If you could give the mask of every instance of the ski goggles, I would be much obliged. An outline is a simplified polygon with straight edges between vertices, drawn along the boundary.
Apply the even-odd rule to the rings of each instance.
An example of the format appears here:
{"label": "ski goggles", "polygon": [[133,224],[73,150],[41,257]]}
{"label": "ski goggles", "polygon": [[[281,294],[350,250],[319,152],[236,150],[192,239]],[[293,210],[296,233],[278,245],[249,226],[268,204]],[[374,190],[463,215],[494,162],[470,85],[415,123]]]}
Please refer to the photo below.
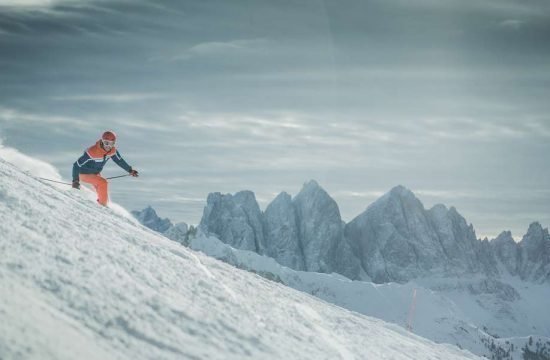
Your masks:
{"label": "ski goggles", "polygon": [[102,139],[102,142],[104,146],[113,147],[115,145],[115,141],[105,140]]}

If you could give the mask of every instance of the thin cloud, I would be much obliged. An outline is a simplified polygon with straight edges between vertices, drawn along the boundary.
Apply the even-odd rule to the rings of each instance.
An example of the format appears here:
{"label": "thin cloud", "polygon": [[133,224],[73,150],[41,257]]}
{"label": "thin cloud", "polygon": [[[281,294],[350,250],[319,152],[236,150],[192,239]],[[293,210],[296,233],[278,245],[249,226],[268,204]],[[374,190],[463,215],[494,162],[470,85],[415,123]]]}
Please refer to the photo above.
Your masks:
{"label": "thin cloud", "polygon": [[157,201],[161,202],[182,203],[204,203],[207,201],[203,198],[196,198],[184,196],[174,195],[173,195],[169,197],[162,197],[157,199]]}
{"label": "thin cloud", "polygon": [[22,8],[29,7],[42,7],[51,6],[55,3],[60,1],[48,0],[0,0],[0,7],[24,7]]}
{"label": "thin cloud", "polygon": [[106,93],[108,94],[98,94],[76,95],[58,96],[50,98],[55,101],[85,102],[94,102],[117,103],[139,102],[143,101],[148,100],[160,99],[166,96],[162,94],[148,93],[110,93],[112,94]]}
{"label": "thin cloud", "polygon": [[383,191],[337,191],[333,193],[335,197],[349,197],[365,199],[375,199],[379,198],[385,194],[385,192]]}
{"label": "thin cloud", "polygon": [[420,129],[419,133],[424,134],[424,137],[439,139],[463,141],[472,141],[497,142],[512,139],[527,139],[540,136],[547,137],[550,135],[550,127],[542,121],[531,119],[528,117],[519,117],[514,119],[500,118],[493,119],[468,117],[451,117],[428,117],[421,119],[418,123]]}
{"label": "thin cloud", "polygon": [[528,129],[529,129],[532,134],[536,134],[543,137],[550,138],[550,118],[546,118],[544,119],[530,119],[524,122],[523,125]]}
{"label": "thin cloud", "polygon": [[208,42],[197,44],[189,48],[180,54],[173,55],[168,59],[172,61],[186,60],[198,57],[208,57],[221,55],[225,56],[255,50],[264,47],[267,43],[267,39],[240,39],[224,42]]}
{"label": "thin cloud", "polygon": [[259,144],[269,142],[278,142],[282,144],[292,142],[294,142],[301,137],[311,135],[315,130],[304,119],[297,115],[286,114],[261,117],[248,114],[235,114],[231,113],[225,114],[207,114],[195,113],[193,114],[186,114],[179,117],[180,121],[185,124],[190,130],[200,132],[207,136],[219,136],[226,138],[229,133],[233,134],[231,137],[231,143],[236,146],[242,146],[244,142],[250,144],[256,143]]}
{"label": "thin cloud", "polygon": [[64,125],[77,126],[81,128],[92,128],[92,124],[83,120],[71,117],[48,115],[43,115],[26,112],[11,108],[2,106],[0,104],[0,123],[22,124],[37,123],[41,124]]}
{"label": "thin cloud", "polygon": [[524,21],[515,19],[508,19],[499,23],[499,26],[503,28],[517,30],[519,30],[525,23]]}
{"label": "thin cloud", "polygon": [[391,3],[398,4],[404,12],[409,9],[421,7],[432,10],[437,9],[448,11],[449,9],[454,11],[467,9],[488,14],[514,14],[535,15],[539,14],[541,10],[548,7],[547,3],[543,1],[536,2],[532,1],[522,2],[514,0],[489,0],[469,2],[466,7],[464,1],[460,0],[422,0],[416,1],[398,0]]}
{"label": "thin cloud", "polygon": [[156,121],[156,119],[146,119],[141,116],[139,117],[122,118],[118,117],[114,118],[113,121],[117,126],[122,128],[139,130],[148,132],[150,137],[151,133],[149,132],[168,133],[172,133],[176,130],[180,130],[173,121],[166,120],[164,121]]}
{"label": "thin cloud", "polygon": [[[262,116],[255,116],[248,114],[206,114],[196,113],[183,115],[178,118],[191,129],[209,131],[210,135],[214,133],[225,134],[229,132],[233,133],[232,141],[235,145],[239,141],[239,137],[246,137],[246,143],[258,142],[258,145],[268,142],[283,144],[296,143],[325,146],[359,147],[363,144],[393,144],[403,146],[418,146],[414,139],[402,137],[401,132],[391,131],[383,126],[381,122],[373,122],[349,121],[329,122],[330,116],[312,116],[299,113],[284,112],[269,114]],[[403,131],[408,131],[406,126],[402,126]]]}
{"label": "thin cloud", "polygon": [[254,117],[244,114],[206,114],[202,115],[184,115],[179,118],[193,128],[215,128],[240,132],[248,128],[262,127],[270,130],[277,129],[291,129],[307,132],[311,129],[299,120],[299,118],[290,116],[286,116],[282,118],[274,118],[270,119],[266,118]]}

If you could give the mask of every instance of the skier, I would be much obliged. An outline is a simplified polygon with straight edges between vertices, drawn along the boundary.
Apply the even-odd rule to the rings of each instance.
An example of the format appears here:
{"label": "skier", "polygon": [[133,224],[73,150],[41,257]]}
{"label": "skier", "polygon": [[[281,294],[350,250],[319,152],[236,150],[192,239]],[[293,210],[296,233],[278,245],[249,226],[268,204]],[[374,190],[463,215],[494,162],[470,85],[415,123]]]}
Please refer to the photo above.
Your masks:
{"label": "skier", "polygon": [[80,181],[91,184],[95,189],[98,196],[97,202],[105,207],[108,202],[108,183],[106,179],[102,177],[100,173],[107,161],[111,158],[122,168],[128,172],[130,176],[137,177],[139,173],[126,163],[115,146],[116,136],[113,131],[105,131],[102,135],[101,139],[97,141],[94,145],[88,148],[84,153],[73,165],[73,169],[72,173],[73,177],[72,187],[76,189],[80,189]]}

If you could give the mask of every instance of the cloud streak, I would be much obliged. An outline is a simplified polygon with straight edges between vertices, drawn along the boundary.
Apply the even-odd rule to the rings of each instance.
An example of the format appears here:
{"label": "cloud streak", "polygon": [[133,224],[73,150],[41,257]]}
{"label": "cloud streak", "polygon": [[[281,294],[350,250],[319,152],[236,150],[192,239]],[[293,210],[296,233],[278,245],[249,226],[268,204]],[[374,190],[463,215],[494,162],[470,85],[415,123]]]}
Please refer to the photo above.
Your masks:
{"label": "cloud streak", "polygon": [[0,7],[10,7],[14,8],[21,7],[25,8],[28,7],[42,7],[51,6],[55,3],[60,1],[50,0],[0,0]]}
{"label": "cloud streak", "polygon": [[122,103],[139,102],[149,100],[154,100],[163,98],[165,95],[161,94],[147,93],[108,93],[104,94],[96,94],[76,95],[72,95],[58,96],[52,97],[52,100],[57,101],[65,101],[88,102]]}
{"label": "cloud streak", "polygon": [[187,60],[194,58],[220,56],[226,57],[238,54],[245,55],[255,51],[257,51],[266,46],[269,42],[265,39],[240,39],[224,42],[207,42],[194,45],[180,54],[174,55],[168,58],[172,61]]}
{"label": "cloud streak", "polygon": [[85,121],[72,117],[44,115],[39,115],[32,113],[25,112],[11,108],[0,106],[0,124],[22,124],[29,125],[33,123],[46,124],[60,126],[67,125],[79,127],[89,127],[92,126]]}

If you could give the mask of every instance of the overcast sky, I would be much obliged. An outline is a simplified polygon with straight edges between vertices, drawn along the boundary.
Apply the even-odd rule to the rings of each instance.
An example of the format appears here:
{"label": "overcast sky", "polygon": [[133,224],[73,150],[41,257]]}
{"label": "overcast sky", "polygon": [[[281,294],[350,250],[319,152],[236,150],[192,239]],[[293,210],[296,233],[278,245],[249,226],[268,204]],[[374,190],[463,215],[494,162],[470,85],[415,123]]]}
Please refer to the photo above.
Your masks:
{"label": "overcast sky", "polygon": [[[114,0],[110,1],[0,0],[0,137],[4,145],[51,163],[70,181],[72,164],[105,128],[117,131],[119,151],[143,175],[138,179],[123,178],[111,182],[112,199],[132,210],[151,204],[162,217],[198,224],[209,192],[233,193],[245,189],[254,191],[262,209],[282,190],[295,196],[306,180],[316,179],[338,202],[344,221],[350,221],[381,195],[400,183],[413,191],[428,208],[439,202],[454,207],[475,227],[478,236],[494,237],[503,230],[512,230],[514,237],[521,237],[534,220],[550,226],[550,1],[475,0],[293,0],[277,1],[255,0],[184,1],[176,0]],[[122,171],[110,162],[104,175],[117,175]]]}

